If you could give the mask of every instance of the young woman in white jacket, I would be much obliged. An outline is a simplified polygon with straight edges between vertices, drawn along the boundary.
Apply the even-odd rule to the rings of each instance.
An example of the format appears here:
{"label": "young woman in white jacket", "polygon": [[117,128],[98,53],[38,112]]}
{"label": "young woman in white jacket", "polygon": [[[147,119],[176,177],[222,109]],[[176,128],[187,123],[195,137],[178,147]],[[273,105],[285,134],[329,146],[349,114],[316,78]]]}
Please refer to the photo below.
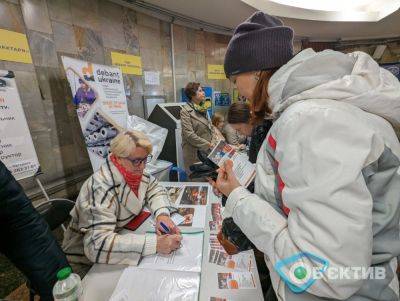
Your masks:
{"label": "young woman in white jacket", "polygon": [[317,53],[309,48],[292,57],[292,31],[277,18],[258,12],[237,27],[228,47],[225,59],[225,73],[236,85],[240,94],[252,100],[253,115],[267,111],[275,120],[258,155],[256,167],[255,194],[250,193],[239,184],[233,173],[230,160],[220,171],[215,186],[228,197],[224,214],[230,216],[257,248],[263,252],[271,274],[272,284],[278,300],[358,300],[399,300],[399,286],[396,273],[400,251],[399,227],[400,203],[400,145],[393,128],[400,125],[400,83],[392,74],[382,68],[368,55],[362,52],[345,54],[329,50]]}

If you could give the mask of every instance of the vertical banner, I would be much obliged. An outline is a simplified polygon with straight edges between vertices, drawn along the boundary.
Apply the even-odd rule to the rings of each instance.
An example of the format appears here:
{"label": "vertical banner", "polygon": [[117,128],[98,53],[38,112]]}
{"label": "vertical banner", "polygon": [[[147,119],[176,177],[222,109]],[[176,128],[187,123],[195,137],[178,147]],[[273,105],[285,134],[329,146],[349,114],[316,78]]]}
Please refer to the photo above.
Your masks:
{"label": "vertical banner", "polygon": [[0,70],[0,159],[12,173],[14,177],[18,180],[33,176],[39,169],[39,163],[27,123],[14,77],[14,73],[10,71]]}
{"label": "vertical banner", "polygon": [[71,100],[75,106],[91,162],[94,171],[98,170],[104,162],[109,152],[110,141],[122,130],[126,127],[128,112],[122,74],[120,68],[95,64],[63,56],[62,59],[65,71],[71,88],[73,99]]}

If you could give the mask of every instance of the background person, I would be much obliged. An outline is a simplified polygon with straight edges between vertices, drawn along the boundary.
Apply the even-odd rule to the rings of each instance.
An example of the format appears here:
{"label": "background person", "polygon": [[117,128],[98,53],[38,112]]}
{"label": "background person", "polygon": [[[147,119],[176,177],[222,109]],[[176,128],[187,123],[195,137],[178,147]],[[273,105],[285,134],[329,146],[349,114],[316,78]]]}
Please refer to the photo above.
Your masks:
{"label": "background person", "polygon": [[222,133],[224,126],[224,116],[221,114],[217,112],[213,115],[212,119],[212,123],[214,127],[214,130],[218,140],[222,140],[224,141],[226,140],[223,134]]}
{"label": "background person", "polygon": [[245,149],[246,147],[247,138],[246,136],[241,134],[240,132],[233,128],[229,122],[226,122],[223,129],[223,133],[228,144],[235,146],[237,148],[241,149]]}
{"label": "background person", "polygon": [[238,102],[231,105],[228,111],[227,121],[230,126],[236,131],[245,137],[249,137],[250,139],[248,155],[250,163],[256,163],[258,153],[263,143],[268,132],[272,125],[272,120],[268,119],[261,115],[257,118],[251,118],[251,112],[250,105],[246,103]]}
{"label": "background person", "polygon": [[205,105],[205,94],[200,85],[200,83],[191,82],[186,85],[184,92],[189,99],[187,104],[183,106],[180,113],[182,130],[182,143],[184,164],[187,174],[190,174],[190,166],[199,161],[197,154],[197,150],[207,151],[212,148],[217,139],[213,126],[207,112],[207,108]]}

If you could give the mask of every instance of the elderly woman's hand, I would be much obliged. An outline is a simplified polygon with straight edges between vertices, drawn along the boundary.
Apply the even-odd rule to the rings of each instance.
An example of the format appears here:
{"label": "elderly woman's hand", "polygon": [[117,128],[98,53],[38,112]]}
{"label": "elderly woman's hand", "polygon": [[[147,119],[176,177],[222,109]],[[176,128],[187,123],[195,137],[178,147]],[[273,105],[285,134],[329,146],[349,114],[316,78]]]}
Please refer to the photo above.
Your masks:
{"label": "elderly woman's hand", "polygon": [[227,160],[226,162],[225,160],[224,166],[218,169],[218,174],[217,181],[213,183],[212,184],[214,188],[215,190],[215,188],[220,192],[227,196],[236,188],[241,186],[239,182],[234,174],[233,169],[233,163],[231,160]]}
{"label": "elderly woman's hand", "polygon": [[[160,214],[156,219],[156,229],[157,235],[168,234],[176,234],[180,235],[180,231],[179,229],[171,219],[170,216],[162,214]],[[162,224],[160,224],[162,221],[164,225],[167,226],[170,231],[169,233],[165,233],[165,231],[161,225]]]}
{"label": "elderly woman's hand", "polygon": [[165,255],[169,254],[174,251],[180,248],[181,246],[182,236],[178,235],[171,235],[167,234],[167,235],[158,236],[157,239],[157,253],[159,253]]}

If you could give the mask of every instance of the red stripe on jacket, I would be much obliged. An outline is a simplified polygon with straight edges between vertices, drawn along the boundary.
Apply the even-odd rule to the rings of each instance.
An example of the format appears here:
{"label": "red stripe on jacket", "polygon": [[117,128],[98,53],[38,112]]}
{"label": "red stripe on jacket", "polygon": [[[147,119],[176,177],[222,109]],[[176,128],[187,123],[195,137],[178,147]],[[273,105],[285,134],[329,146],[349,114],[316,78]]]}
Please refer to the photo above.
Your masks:
{"label": "red stripe on jacket", "polygon": [[[276,167],[276,174],[278,187],[278,191],[280,195],[282,202],[282,209],[286,216],[288,216],[290,212],[290,208],[286,207],[283,201],[283,197],[282,193],[284,188],[285,188],[285,184],[282,179],[278,171],[279,163],[275,158],[272,159],[275,161]],[[277,145],[276,141],[272,135],[269,135],[267,139],[268,139],[268,144],[275,152]]]}

